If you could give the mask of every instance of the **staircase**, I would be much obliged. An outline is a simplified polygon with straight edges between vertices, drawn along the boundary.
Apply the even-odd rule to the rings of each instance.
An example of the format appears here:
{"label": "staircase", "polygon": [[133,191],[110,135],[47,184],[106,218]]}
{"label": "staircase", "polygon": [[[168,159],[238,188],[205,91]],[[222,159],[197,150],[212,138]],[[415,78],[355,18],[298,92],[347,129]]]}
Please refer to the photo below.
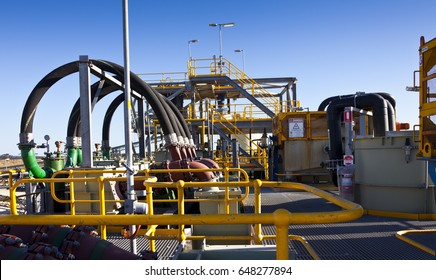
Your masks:
{"label": "staircase", "polygon": [[[240,143],[249,143],[245,144],[247,149],[240,146],[239,149],[239,153],[243,156],[239,156],[240,164],[247,168],[243,169],[261,169],[266,171],[265,175],[268,179],[268,162],[267,151],[252,140],[231,121],[235,119],[227,116],[230,115],[225,115],[215,110],[212,105],[210,108],[210,114],[212,117],[211,121],[211,125],[216,133],[218,134],[228,142],[230,143],[232,139],[227,135],[231,135]],[[214,160],[223,161],[224,165],[230,160],[223,158]]]}
{"label": "staircase", "polygon": [[212,63],[211,69],[216,69],[220,65],[222,65],[220,75],[224,75],[237,82],[241,88],[248,92],[252,96],[254,97],[275,114],[275,115],[288,109],[286,104],[281,104],[279,100],[272,94],[241,70],[232,63],[226,59],[222,58],[222,62],[216,61]]}

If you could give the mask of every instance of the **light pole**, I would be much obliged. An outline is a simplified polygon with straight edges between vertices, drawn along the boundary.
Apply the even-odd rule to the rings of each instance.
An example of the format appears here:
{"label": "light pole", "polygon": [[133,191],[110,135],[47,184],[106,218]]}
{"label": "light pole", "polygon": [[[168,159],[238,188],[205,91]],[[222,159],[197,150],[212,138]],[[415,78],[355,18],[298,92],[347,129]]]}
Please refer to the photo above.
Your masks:
{"label": "light pole", "polygon": [[209,26],[214,27],[219,27],[219,47],[220,51],[219,62],[220,74],[222,71],[222,28],[225,27],[231,27],[235,26],[235,23],[219,23],[221,24],[214,23],[210,23]]}
{"label": "light pole", "polygon": [[244,75],[245,73],[245,57],[244,50],[242,49],[236,49],[238,50],[234,50],[234,52],[241,53],[242,55],[243,71]]}
{"label": "light pole", "polygon": [[8,166],[9,164],[8,163],[10,159],[11,158],[7,158],[5,159],[6,171],[8,170]]}
{"label": "light pole", "polygon": [[189,58],[190,62],[192,60],[191,49],[191,45],[192,43],[196,43],[200,41],[195,39],[193,40],[189,40],[188,43],[188,45]]}

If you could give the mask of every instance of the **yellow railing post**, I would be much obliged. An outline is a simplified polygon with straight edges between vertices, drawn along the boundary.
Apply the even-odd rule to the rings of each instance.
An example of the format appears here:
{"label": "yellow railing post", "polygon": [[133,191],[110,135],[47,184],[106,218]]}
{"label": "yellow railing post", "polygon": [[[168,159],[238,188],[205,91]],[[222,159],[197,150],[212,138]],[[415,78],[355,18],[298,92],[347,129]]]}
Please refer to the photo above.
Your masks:
{"label": "yellow railing post", "polygon": [[276,260],[285,260],[289,259],[288,239],[288,235],[289,219],[290,214],[287,210],[283,209],[277,209],[273,214],[274,219],[274,223],[276,227]]}
{"label": "yellow railing post", "polygon": [[[153,192],[152,187],[147,184],[146,183],[150,180],[144,180],[143,185],[145,186],[146,192],[146,200],[148,207],[148,211],[147,215],[149,216],[153,216],[154,215],[154,211]],[[146,232],[149,232],[150,236],[155,236],[155,230],[157,228],[153,225],[148,225],[148,231]],[[156,252],[156,242],[154,239],[150,239],[152,240],[149,240],[150,245],[150,249],[152,252]],[[150,170],[148,169],[146,170],[145,171],[145,177],[149,177]]]}
{"label": "yellow railing post", "polygon": [[[261,214],[261,191],[262,181],[258,179],[257,179],[253,181],[254,193],[254,213],[257,214]],[[254,225],[255,235],[255,240],[256,244],[261,244],[263,238],[262,233],[261,224],[256,224]]]}
{"label": "yellow railing post", "polygon": [[[74,215],[76,214],[75,199],[74,182],[70,182],[70,210],[72,215]],[[68,177],[71,178],[75,177],[74,176],[74,172],[72,168],[68,173],[69,173]],[[55,172],[52,177],[53,177],[57,174]]]}
{"label": "yellow railing post", "polygon": [[[229,188],[227,187],[225,187],[225,195],[224,199],[225,207],[225,213],[228,214],[230,213],[229,196]],[[229,172],[229,168],[227,167],[225,168],[224,169],[224,182],[229,182],[229,176],[230,176]]]}
{"label": "yellow railing post", "polygon": [[9,169],[8,173],[9,173],[8,179],[9,183],[10,190],[9,188],[10,196],[10,213],[14,215],[18,215],[16,199],[16,188],[14,183],[13,185],[12,173]]}
{"label": "yellow railing post", "polygon": [[[103,176],[99,176],[97,182],[98,180],[99,191],[100,209],[100,215],[106,215],[105,204],[104,182],[104,180]],[[106,240],[107,236],[106,231],[107,233],[107,226],[105,225],[101,225],[101,238],[104,240]]]}
{"label": "yellow railing post", "polygon": [[[178,212],[180,215],[184,215],[185,213],[185,209],[184,205],[185,201],[184,194],[184,187],[185,183],[183,180],[179,180],[177,183],[178,199]],[[178,237],[179,235],[179,241],[182,241],[186,239],[184,232],[184,226],[185,225],[181,224],[179,226],[179,232]]]}

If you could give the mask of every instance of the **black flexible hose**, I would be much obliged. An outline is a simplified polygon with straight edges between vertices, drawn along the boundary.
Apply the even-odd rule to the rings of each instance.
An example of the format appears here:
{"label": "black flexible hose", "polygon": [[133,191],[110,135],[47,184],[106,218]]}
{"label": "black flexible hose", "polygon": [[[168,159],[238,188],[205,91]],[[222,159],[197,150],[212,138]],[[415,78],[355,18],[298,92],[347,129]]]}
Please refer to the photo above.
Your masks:
{"label": "black flexible hose", "polygon": [[177,118],[179,123],[180,123],[187,138],[190,139],[192,138],[192,135],[190,130],[183,116],[176,106],[170,100],[166,99],[165,99],[167,103],[174,113]]}
{"label": "black flexible hose", "polygon": [[[81,136],[80,135],[80,98],[79,98],[74,105],[69,118],[67,129],[67,137]],[[117,90],[112,84],[106,83],[105,83],[97,100],[98,103],[102,98]],[[95,82],[91,87],[91,100],[93,100],[94,99],[97,92],[99,86],[99,82]],[[92,111],[94,106],[93,105],[91,109]]]}
{"label": "black flexible hose", "polygon": [[[156,95],[152,91],[150,86],[143,81],[135,74],[132,72],[130,73],[131,81],[131,88],[146,98],[147,101],[153,109],[160,123],[165,135],[170,135],[175,133],[174,129],[171,122],[169,118],[165,113],[166,112],[164,108]],[[119,76],[124,78],[124,68],[121,66],[115,63],[103,60],[92,60],[92,62],[96,64],[96,66],[103,69],[103,65],[108,66],[113,70],[114,74],[118,74]]]}
{"label": "black flexible hose", "polygon": [[125,97],[123,93],[122,93],[113,100],[109,106],[105,114],[103,122],[102,131],[102,142],[107,141],[107,143],[109,143],[110,129],[110,124],[113,116],[116,110],[123,101],[124,101]]}
{"label": "black flexible hose", "polygon": [[74,61],[61,66],[52,71],[43,78],[34,88],[30,94],[28,98],[24,107],[21,120],[20,131],[22,133],[33,133],[33,122],[37,107],[40,101],[49,88],[57,82],[63,78],[69,75],[79,71],[79,66],[78,61]]}

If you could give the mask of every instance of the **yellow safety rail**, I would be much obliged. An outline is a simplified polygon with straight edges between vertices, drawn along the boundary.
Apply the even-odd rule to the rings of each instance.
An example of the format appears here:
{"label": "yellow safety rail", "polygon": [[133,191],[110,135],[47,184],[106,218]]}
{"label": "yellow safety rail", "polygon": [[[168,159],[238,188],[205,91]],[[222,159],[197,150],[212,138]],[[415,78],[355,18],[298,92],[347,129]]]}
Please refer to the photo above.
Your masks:
{"label": "yellow safety rail", "polygon": [[428,253],[434,256],[436,256],[435,254],[435,250],[432,249],[413,240],[405,236],[407,234],[436,234],[436,229],[434,230],[407,230],[399,231],[396,233],[396,237],[405,242],[411,245]]}
{"label": "yellow safety rail", "polygon": [[[313,187],[303,184],[287,182],[263,182],[259,180],[250,181],[250,186],[254,188],[254,205],[255,215],[261,215],[261,198],[260,191],[261,187],[270,187],[301,190],[310,192],[335,204],[346,210],[334,212],[298,213],[292,213],[292,223],[300,224],[323,223],[332,223],[353,220],[362,216],[363,210],[361,206]],[[168,239],[185,240],[195,240],[199,239],[218,240],[252,240],[259,244],[266,239],[276,239],[280,234],[278,231],[276,236],[272,235],[264,236],[261,229],[261,224],[266,224],[261,222],[254,222],[255,236],[240,237],[242,236],[185,236],[183,231],[179,231],[178,233],[172,232]],[[186,182],[180,181],[173,183],[164,183],[166,188],[177,188],[179,193],[183,193],[180,189],[192,187],[197,187],[218,186],[227,188],[231,187],[240,186],[242,182],[216,183],[207,183],[206,185],[202,182]],[[289,234],[288,238],[302,242],[314,259],[320,258],[303,238]],[[154,237],[157,231],[156,225],[151,225],[146,235],[152,242],[158,238]],[[155,187],[163,187],[158,183],[154,183],[144,182],[144,185],[150,190]],[[225,198],[226,202],[231,201],[228,197],[226,192]],[[228,214],[228,203],[226,203],[226,209]],[[162,234],[158,239],[163,239]],[[285,219],[282,223],[287,223]],[[150,248],[154,248],[153,244]]]}
{"label": "yellow safety rail", "polygon": [[[257,143],[253,141],[233,123],[226,119],[224,115],[219,112],[213,110],[213,106],[211,106],[212,123],[219,123],[225,130],[224,132],[227,134],[232,134],[240,143],[244,143],[248,142],[248,147],[251,158],[244,158],[247,163],[252,159],[256,160],[262,165],[265,172],[266,179],[268,176],[268,159],[266,149],[260,147]],[[231,158],[223,156],[220,157],[214,154],[214,159],[219,162],[226,166],[231,163]]]}
{"label": "yellow safety rail", "polygon": [[[220,60],[215,58],[216,59],[195,59],[188,61],[188,72],[190,77],[205,76],[199,72],[204,72],[205,69],[210,71],[205,75],[214,75],[221,76],[226,75],[232,79],[237,80],[240,86],[257,98],[267,107],[276,114],[285,111],[290,111],[292,108],[286,107],[294,104],[282,104],[276,97],[247,75],[227,59],[221,58]],[[202,66],[205,62],[210,64],[207,66]]]}
{"label": "yellow safety rail", "polygon": [[174,86],[165,85],[164,83],[178,83],[182,84],[188,80],[188,73],[186,72],[158,72],[154,73],[140,73],[136,75],[140,76],[143,80],[148,83],[162,83],[161,87],[165,88],[169,88]]}
{"label": "yellow safety rail", "polygon": [[[168,170],[143,170],[146,190],[150,195],[154,188],[166,188],[170,187],[177,188],[179,213],[175,215],[154,215],[152,206],[154,202],[152,196],[147,194],[147,202],[152,210],[145,215],[105,215],[104,203],[106,202],[104,195],[104,182],[123,178],[121,177],[113,177],[103,178],[103,176],[83,178],[62,178],[28,179],[19,180],[10,187],[11,203],[11,215],[0,215],[0,224],[33,225],[99,225],[102,229],[102,238],[106,238],[105,226],[148,225],[147,235],[151,242],[157,238],[153,237],[157,231],[157,225],[180,225],[176,233],[169,230],[175,240],[183,240],[199,238],[232,239],[250,239],[259,244],[264,239],[275,239],[277,248],[276,259],[288,259],[288,239],[293,239],[302,242],[314,259],[318,259],[318,256],[303,237],[288,235],[288,228],[290,224],[310,224],[343,222],[353,220],[362,216],[363,210],[361,206],[313,187],[297,183],[285,182],[248,181],[248,176],[245,171],[231,168],[225,168],[221,170],[224,174],[225,180],[229,179],[230,172],[241,172],[244,178],[243,182],[188,182],[180,181],[173,183],[155,183],[149,173],[168,172]],[[26,182],[36,183],[41,182],[49,182],[54,194],[54,183],[66,182],[75,183],[73,182],[94,181],[98,182],[100,195],[98,202],[100,203],[100,215],[18,215],[16,208],[16,190],[19,185]],[[290,213],[282,208],[272,213],[261,214],[261,187],[269,187],[301,190],[310,192],[323,198],[339,206],[345,210],[330,212],[302,213]],[[225,189],[226,214],[206,215],[184,215],[184,202],[189,201],[184,196],[184,188],[191,187],[204,187],[218,186]],[[200,237],[191,237],[184,234],[183,228],[185,224],[250,224],[254,225],[255,232],[254,236],[244,237],[212,237],[208,236]],[[229,187],[243,186],[254,188],[255,214],[229,214],[229,203],[242,201],[249,193],[248,188],[244,197],[236,199],[229,199]],[[274,224],[276,228],[276,235],[263,236],[261,228],[261,224]],[[62,203],[76,203],[80,201],[74,199],[62,200],[53,196],[55,200]],[[187,172],[186,168],[172,171],[170,172]],[[168,236],[157,236],[161,239],[168,239]],[[82,202],[92,203],[96,200],[87,200]],[[91,170],[85,170],[81,172],[88,172]],[[114,170],[108,170],[109,174]]]}
{"label": "yellow safety rail", "polygon": [[[234,120],[243,121],[269,120],[272,118],[265,116],[265,113],[252,103],[243,103],[238,102],[231,104],[229,108],[231,113],[226,114],[226,118],[230,118]],[[195,104],[190,103],[187,107],[188,111],[187,116],[196,116],[196,119],[201,118],[201,113],[206,114],[207,110],[206,106],[201,106],[204,108],[200,108],[200,104],[197,103]],[[215,104],[209,104],[215,108],[217,107],[216,102]],[[227,103],[225,106],[229,106]]]}
{"label": "yellow safety rail", "polygon": [[436,122],[435,118],[436,112],[436,38],[435,38],[425,43],[424,37],[421,37],[419,53],[420,52],[419,84],[420,100],[420,112],[419,117],[420,121],[419,125],[420,129],[419,134],[419,150],[418,157],[432,158],[436,158]]}

